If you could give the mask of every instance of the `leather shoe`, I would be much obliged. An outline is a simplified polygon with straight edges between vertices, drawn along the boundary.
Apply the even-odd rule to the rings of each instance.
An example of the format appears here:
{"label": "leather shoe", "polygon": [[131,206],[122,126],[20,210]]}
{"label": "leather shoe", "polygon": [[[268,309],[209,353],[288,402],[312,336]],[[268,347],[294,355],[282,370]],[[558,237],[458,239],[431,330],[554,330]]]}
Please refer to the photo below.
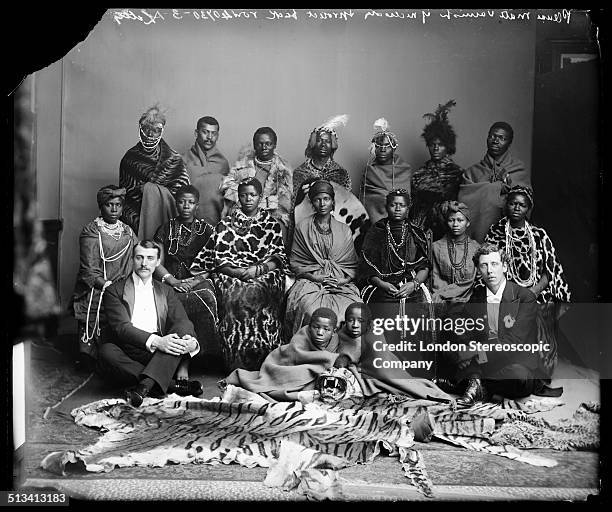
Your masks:
{"label": "leather shoe", "polygon": [[196,380],[180,379],[176,379],[174,384],[171,384],[168,388],[168,393],[175,393],[181,396],[200,396],[203,392],[202,384]]}
{"label": "leather shoe", "polygon": [[463,395],[457,400],[457,405],[465,407],[469,407],[473,405],[477,402],[485,400],[485,390],[479,377],[469,377],[466,388]]}
{"label": "leather shoe", "polygon": [[443,377],[438,377],[433,379],[434,384],[435,384],[443,391],[447,393],[454,394],[461,394],[461,387],[456,383],[447,378]]}
{"label": "leather shoe", "polygon": [[144,398],[148,396],[148,389],[144,385],[140,384],[136,386],[125,391],[125,398],[126,402],[136,408],[140,406],[143,402]]}

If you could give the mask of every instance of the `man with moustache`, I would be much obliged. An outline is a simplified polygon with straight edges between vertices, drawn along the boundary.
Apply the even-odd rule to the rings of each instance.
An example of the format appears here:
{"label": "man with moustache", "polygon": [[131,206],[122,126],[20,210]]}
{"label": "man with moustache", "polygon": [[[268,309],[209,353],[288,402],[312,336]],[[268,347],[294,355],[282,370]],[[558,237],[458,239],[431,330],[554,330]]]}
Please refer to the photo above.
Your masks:
{"label": "man with moustache", "polygon": [[495,123],[490,127],[486,141],[487,151],[481,161],[465,169],[463,179],[458,196],[458,201],[463,202],[469,207],[474,219],[468,231],[472,238],[481,243],[489,227],[501,218],[505,199],[504,195],[510,187],[516,185],[531,186],[530,173],[523,162],[512,155],[510,149],[513,141],[514,131],[508,123],[500,121]]}
{"label": "man with moustache", "polygon": [[[450,316],[456,318],[484,318],[485,330],[476,330],[457,337],[459,341],[468,345],[471,340],[486,344],[537,345],[537,328],[536,319],[537,309],[536,296],[528,289],[506,279],[507,263],[505,251],[494,244],[484,243],[472,258],[485,285],[476,288],[469,301],[463,306],[457,304],[457,310]],[[463,396],[457,401],[458,405],[470,406],[495,394],[510,398],[519,398],[534,394],[546,396],[558,396],[560,391],[547,388],[538,374],[538,354],[527,350],[507,351],[492,350],[480,352],[467,351],[446,355],[453,359],[454,373],[452,380],[441,379],[436,383],[447,392],[463,392]]]}
{"label": "man with moustache", "polygon": [[183,157],[191,183],[197,188],[200,194],[199,208],[196,214],[197,218],[205,218],[213,227],[219,222],[224,203],[222,193],[218,190],[223,177],[229,173],[229,162],[219,150],[216,144],[219,136],[219,123],[214,117],[204,116],[197,121],[195,133],[196,140],[188,152]]}
{"label": "man with moustache", "polygon": [[171,286],[152,280],[153,273],[160,263],[160,247],[151,240],[143,240],[133,249],[133,272],[127,277],[108,287],[104,296],[104,305],[112,335],[104,339],[99,351],[99,373],[117,383],[133,385],[125,391],[126,401],[135,407],[140,406],[146,396],[161,397],[167,392],[172,393],[198,395],[203,392],[199,381],[178,382],[173,380],[174,375],[185,374],[190,361],[200,350],[192,322],[188,318],[182,305]]}

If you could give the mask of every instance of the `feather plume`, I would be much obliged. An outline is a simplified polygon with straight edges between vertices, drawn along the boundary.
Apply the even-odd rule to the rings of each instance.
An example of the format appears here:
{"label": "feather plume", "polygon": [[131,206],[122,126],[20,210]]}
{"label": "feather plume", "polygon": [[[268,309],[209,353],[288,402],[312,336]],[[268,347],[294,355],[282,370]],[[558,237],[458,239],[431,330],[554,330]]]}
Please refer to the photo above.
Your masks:
{"label": "feather plume", "polygon": [[335,130],[339,125],[346,126],[349,118],[347,114],[340,115],[334,116],[325,121],[319,128],[330,130]]}
{"label": "feather plume", "polygon": [[456,106],[456,101],[452,99],[445,104],[438,106],[434,113],[427,113],[423,115],[423,118],[427,120],[428,124],[434,121],[444,122],[448,122],[448,115],[452,107]]}
{"label": "feather plume", "polygon": [[375,131],[380,131],[384,132],[388,131],[389,124],[387,120],[384,118],[378,118],[374,123],[373,127]]}

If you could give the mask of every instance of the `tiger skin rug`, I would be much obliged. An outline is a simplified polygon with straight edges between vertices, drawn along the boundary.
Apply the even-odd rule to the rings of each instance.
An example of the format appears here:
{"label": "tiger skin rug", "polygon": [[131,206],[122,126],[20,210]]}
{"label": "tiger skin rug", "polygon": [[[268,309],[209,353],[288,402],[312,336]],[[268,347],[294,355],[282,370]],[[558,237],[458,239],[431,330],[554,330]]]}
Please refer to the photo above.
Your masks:
{"label": "tiger skin rug", "polygon": [[552,408],[561,403],[556,399],[533,401],[505,401],[500,404],[481,403],[458,411],[446,404],[394,395],[379,395],[369,398],[351,398],[332,405],[317,401],[284,402],[272,403],[254,393],[229,384],[222,398],[204,399],[171,395],[163,399],[146,398],[141,407],[134,408],[121,399],[105,399],[74,409],[71,413],[78,425],[96,428],[106,432],[95,444],[81,449],[49,453],[40,465],[48,471],[64,475],[74,471],[109,472],[118,467],[146,466],[161,467],[167,464],[236,464],[269,468],[264,484],[286,490],[296,490],[313,499],[343,499],[342,488],[338,470],[352,465],[369,463],[382,453],[397,457],[407,479],[423,496],[434,497],[434,486],[427,474],[421,453],[414,448],[415,434],[412,423],[425,415],[429,430],[424,440],[433,438],[472,450],[483,451],[534,465],[552,467],[556,461],[528,453],[525,448],[593,449],[599,446],[599,410],[596,404],[583,404],[573,419],[561,425],[552,425],[543,420],[530,418],[531,413]]}

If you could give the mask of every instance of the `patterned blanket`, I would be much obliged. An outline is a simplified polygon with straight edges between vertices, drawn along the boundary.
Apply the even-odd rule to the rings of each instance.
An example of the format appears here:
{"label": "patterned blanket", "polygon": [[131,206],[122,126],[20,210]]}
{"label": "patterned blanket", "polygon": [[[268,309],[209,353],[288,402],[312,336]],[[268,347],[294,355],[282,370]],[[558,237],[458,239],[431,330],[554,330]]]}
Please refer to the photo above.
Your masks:
{"label": "patterned blanket", "polygon": [[[351,465],[370,463],[385,449],[390,456],[397,456],[408,479],[425,496],[434,497],[434,488],[427,474],[421,453],[414,448],[415,433],[411,425],[418,417],[429,416],[430,436],[472,450],[485,451],[535,465],[554,466],[556,461],[530,454],[522,448],[590,449],[598,447],[598,407],[592,404],[583,404],[574,419],[561,426],[552,426],[541,420],[533,420],[527,415],[538,407],[524,401],[499,404],[481,404],[457,412],[445,404],[393,395],[349,399],[332,406],[315,401],[271,403],[254,393],[229,385],[222,398],[208,400],[172,395],[162,400],[149,398],[136,410],[121,399],[101,400],[73,410],[72,414],[77,424],[107,431],[95,444],[81,449],[51,453],[40,463],[44,469],[64,475],[81,467],[92,472],[110,472],[116,467],[143,466],[161,467],[169,463],[227,464],[236,463],[246,467],[268,467],[265,485],[288,489],[297,489],[313,499],[343,499],[337,470]],[[558,406],[549,399],[544,408]],[[550,440],[562,438],[562,442],[556,444]]]}

